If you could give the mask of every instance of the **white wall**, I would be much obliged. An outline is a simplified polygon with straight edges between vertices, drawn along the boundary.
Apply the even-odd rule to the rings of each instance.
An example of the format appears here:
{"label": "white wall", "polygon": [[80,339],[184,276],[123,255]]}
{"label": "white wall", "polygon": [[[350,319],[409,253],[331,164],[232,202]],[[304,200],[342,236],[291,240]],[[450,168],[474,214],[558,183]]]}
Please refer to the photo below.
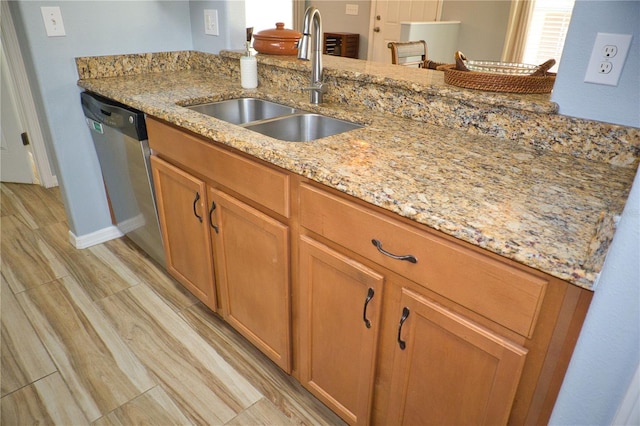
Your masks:
{"label": "white wall", "polygon": [[[44,125],[50,129],[50,146],[64,200],[71,231],[78,237],[110,226],[111,222],[99,166],[89,131],[86,127],[81,109],[74,58],[80,56],[192,49],[188,1],[12,1],[10,4],[22,50],[28,68],[30,81],[35,90]],[[67,37],[46,37],[40,6],[60,6]]]}
{"label": "white wall", "polygon": [[[602,271],[597,288],[553,413],[550,423],[557,425],[600,425],[611,424],[640,361],[640,175],[637,175]],[[623,116],[630,126],[640,127],[640,91],[638,87],[639,78],[640,50],[638,42],[640,23],[640,3],[636,1],[605,1],[581,0],[576,3],[553,96],[560,105],[560,112],[571,111],[571,115],[597,120],[615,122]],[[628,33],[634,34],[634,41],[618,88],[596,87],[582,82],[595,35],[597,31]]]}

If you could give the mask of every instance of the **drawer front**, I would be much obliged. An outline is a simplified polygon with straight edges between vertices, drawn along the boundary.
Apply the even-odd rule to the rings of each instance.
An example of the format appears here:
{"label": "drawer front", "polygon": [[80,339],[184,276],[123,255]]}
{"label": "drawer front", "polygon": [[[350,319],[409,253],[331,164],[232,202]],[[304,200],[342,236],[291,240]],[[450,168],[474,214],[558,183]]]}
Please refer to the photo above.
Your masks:
{"label": "drawer front", "polygon": [[289,176],[285,173],[276,170],[216,146],[204,140],[148,117],[147,126],[150,147],[165,158],[183,165],[188,165],[188,168],[260,204],[276,213],[286,217],[290,216],[289,201]]}
{"label": "drawer front", "polygon": [[[300,191],[300,225],[403,276],[437,293],[526,337],[531,337],[547,284],[547,280],[531,274],[455,243],[397,221],[315,187],[303,184]],[[395,259],[380,252],[371,241],[375,239],[380,242],[382,249],[394,255],[415,257],[416,262]]]}

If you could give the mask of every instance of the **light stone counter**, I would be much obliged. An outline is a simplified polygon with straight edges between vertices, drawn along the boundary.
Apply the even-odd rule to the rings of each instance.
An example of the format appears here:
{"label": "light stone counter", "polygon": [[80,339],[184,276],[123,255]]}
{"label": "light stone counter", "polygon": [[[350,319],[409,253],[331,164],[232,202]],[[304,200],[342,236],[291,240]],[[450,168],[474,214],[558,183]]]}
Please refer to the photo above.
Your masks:
{"label": "light stone counter", "polygon": [[[259,57],[260,87],[256,90],[244,90],[239,86],[237,54],[229,51],[214,56],[191,51],[170,54],[121,56],[77,59],[81,87],[131,106],[159,118],[216,141],[473,244],[588,289],[592,290],[614,232],[614,219],[622,212],[638,163],[640,141],[638,129],[559,117],[547,95],[534,95],[529,103],[524,95],[489,94],[445,86],[438,72],[374,64],[364,61],[339,62],[342,58],[325,57],[326,76],[329,86],[328,102],[318,107],[308,104],[308,94],[299,90],[306,85],[308,65],[291,58]],[[245,96],[262,98],[364,124],[364,128],[306,143],[282,142],[179,106]],[[537,132],[544,135],[547,130],[571,136],[549,146],[512,136],[507,125],[514,120],[500,115],[501,110],[510,117],[537,123]],[[408,89],[434,101],[423,106],[435,120],[416,119],[413,107],[404,112],[385,102],[400,102],[415,95]],[[483,108],[494,109],[495,120],[466,115]],[[446,121],[453,108],[455,122]],[[589,147],[596,142],[598,153]]]}

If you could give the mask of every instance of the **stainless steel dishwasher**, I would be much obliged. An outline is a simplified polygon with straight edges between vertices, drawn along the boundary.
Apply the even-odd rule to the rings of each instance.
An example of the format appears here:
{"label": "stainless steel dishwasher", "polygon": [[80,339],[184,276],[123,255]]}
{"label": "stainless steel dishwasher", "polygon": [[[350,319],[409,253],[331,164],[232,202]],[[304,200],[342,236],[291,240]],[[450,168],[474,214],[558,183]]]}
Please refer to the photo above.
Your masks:
{"label": "stainless steel dishwasher", "polygon": [[91,132],[116,226],[124,234],[161,265],[166,268],[166,264],[157,212],[149,158],[150,152],[143,113],[116,102],[88,92],[82,92],[81,101],[86,120]]}

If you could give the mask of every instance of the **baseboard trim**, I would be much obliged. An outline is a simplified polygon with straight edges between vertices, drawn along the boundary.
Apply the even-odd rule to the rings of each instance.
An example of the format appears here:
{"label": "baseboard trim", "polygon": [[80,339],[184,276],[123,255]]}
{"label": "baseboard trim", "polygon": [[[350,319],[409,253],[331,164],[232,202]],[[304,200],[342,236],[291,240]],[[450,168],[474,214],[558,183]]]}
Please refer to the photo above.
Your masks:
{"label": "baseboard trim", "polygon": [[124,235],[116,226],[111,226],[88,234],[77,236],[69,229],[69,237],[71,244],[73,244],[75,248],[80,249],[86,248],[114,239],[121,237]]}

